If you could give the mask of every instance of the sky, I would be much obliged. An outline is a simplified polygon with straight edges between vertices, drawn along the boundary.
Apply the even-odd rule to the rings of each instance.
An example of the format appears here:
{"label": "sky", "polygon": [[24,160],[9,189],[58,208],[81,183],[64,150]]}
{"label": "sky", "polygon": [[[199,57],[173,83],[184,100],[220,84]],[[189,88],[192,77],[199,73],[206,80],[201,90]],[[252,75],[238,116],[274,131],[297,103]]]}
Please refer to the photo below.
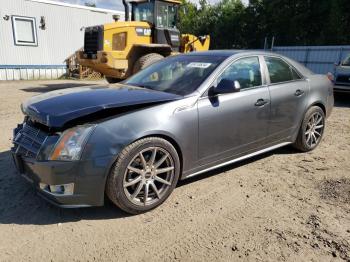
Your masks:
{"label": "sky", "polygon": [[[68,3],[73,4],[83,5],[87,2],[91,2],[96,4],[97,7],[101,8],[117,10],[123,11],[124,9],[122,4],[122,0],[54,0],[56,1]],[[219,1],[220,0],[208,0],[209,3],[213,4]],[[241,1],[246,4],[250,1],[248,0],[243,0]],[[199,0],[192,0],[193,2],[197,2]]]}

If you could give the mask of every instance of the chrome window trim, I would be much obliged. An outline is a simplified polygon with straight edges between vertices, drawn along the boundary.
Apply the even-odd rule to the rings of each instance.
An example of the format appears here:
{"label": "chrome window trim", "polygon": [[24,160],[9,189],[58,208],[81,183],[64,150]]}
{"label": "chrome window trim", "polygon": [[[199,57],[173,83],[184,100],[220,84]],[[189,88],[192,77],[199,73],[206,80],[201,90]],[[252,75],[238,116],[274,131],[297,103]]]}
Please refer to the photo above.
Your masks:
{"label": "chrome window trim", "polygon": [[[256,86],[240,90],[239,92],[235,92],[223,94],[218,94],[214,97],[220,97],[227,96],[235,94],[238,94],[246,91],[250,91],[263,88],[267,88],[269,86],[265,85],[259,85],[261,86]],[[203,95],[199,97],[198,101],[209,98],[209,96],[207,95],[203,96]]]}

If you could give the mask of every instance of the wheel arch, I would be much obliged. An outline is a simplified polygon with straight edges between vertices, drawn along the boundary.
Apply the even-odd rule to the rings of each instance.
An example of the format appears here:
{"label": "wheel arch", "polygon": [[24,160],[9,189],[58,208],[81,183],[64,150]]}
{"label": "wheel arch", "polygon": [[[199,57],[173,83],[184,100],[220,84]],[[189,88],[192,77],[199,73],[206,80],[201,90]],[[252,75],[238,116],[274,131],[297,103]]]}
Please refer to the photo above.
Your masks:
{"label": "wheel arch", "polygon": [[[168,135],[160,133],[155,133],[157,134],[151,134],[141,137],[136,140],[131,143],[133,143],[141,139],[152,137],[162,138],[163,139],[170,143],[175,149],[179,157],[180,165],[180,174],[182,173],[183,163],[183,157],[181,148],[178,142],[172,137]],[[181,175],[180,176],[181,178]]]}
{"label": "wheel arch", "polygon": [[[124,148],[131,144],[136,142],[142,139],[152,137],[161,138],[165,140],[171,144],[175,149],[179,157],[180,165],[180,178],[181,180],[181,176],[183,167],[183,154],[180,146],[178,142],[171,136],[163,133],[157,132],[158,133],[153,133],[144,135],[137,138],[124,145],[120,150],[120,152]],[[114,157],[114,158],[112,162],[109,166],[107,170],[108,170],[106,174],[104,180],[105,178],[104,185],[105,183],[104,191],[106,188],[107,178],[114,167],[114,166],[118,159],[119,153]]]}
{"label": "wheel arch", "polygon": [[316,101],[310,105],[306,110],[305,112],[306,114],[307,110],[313,106],[317,106],[321,108],[325,115],[326,117],[327,113],[326,110],[326,106],[320,101]]}
{"label": "wheel arch", "polygon": [[155,44],[140,44],[136,45],[133,45],[129,53],[127,58],[128,60],[128,69],[126,75],[131,77],[132,73],[133,67],[136,61],[141,57],[148,54],[152,53],[156,53],[166,57],[170,55],[172,51],[170,46],[169,45]]}
{"label": "wheel arch", "polygon": [[[305,108],[304,112],[300,121],[299,122],[297,130],[299,130],[301,126],[305,116],[307,112],[311,107],[316,106],[320,107],[324,113],[326,117],[326,106],[320,101],[315,101]],[[298,132],[295,132],[297,133],[293,136],[292,141],[294,141],[297,137]]]}
{"label": "wheel arch", "polygon": [[157,53],[162,55],[165,56],[165,57],[170,55],[172,51],[171,47],[169,45],[159,44],[140,44],[136,45],[133,45],[133,46],[130,51],[128,56],[132,59],[136,59],[144,55],[151,53]]}
{"label": "wheel arch", "polygon": [[[313,107],[317,107],[323,111],[324,115],[324,120],[322,121],[325,121],[326,113],[326,107],[323,103],[319,101],[316,101],[312,103],[306,108],[299,126],[298,127],[298,132],[295,132],[295,135],[293,139],[293,147],[303,152],[307,152],[313,150],[319,144],[320,140],[318,142],[316,141],[315,140],[316,144],[313,148],[311,144],[310,147],[306,147],[304,140],[303,142],[304,132],[302,128],[304,122],[307,118],[306,117],[308,113]],[[324,124],[323,124],[323,130],[324,128]],[[324,132],[322,132],[321,137],[323,133]]]}

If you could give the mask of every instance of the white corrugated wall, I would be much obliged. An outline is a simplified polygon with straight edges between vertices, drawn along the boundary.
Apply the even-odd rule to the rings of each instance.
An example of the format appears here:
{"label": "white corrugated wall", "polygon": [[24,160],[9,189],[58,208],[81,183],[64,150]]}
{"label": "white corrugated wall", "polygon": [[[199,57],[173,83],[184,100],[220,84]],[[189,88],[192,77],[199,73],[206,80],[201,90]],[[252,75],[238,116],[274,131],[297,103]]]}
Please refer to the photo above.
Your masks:
{"label": "white corrugated wall", "polygon": [[[51,78],[56,78],[61,76],[64,72],[65,59],[71,55],[77,50],[83,46],[84,32],[83,27],[113,22],[112,14],[120,14],[122,17],[122,12],[115,11],[82,9],[71,5],[57,5],[43,2],[39,2],[28,0],[1,0],[0,9],[0,69],[0,80],[23,79],[32,78],[28,76]],[[38,46],[18,46],[14,44],[13,30],[11,16],[19,16],[34,17],[36,20],[36,27],[38,42]],[[45,31],[39,28],[41,15],[45,17],[46,27]],[[19,65],[23,69],[12,69]],[[28,70],[24,65],[30,65]],[[7,69],[3,69],[7,65],[9,65]],[[8,20],[3,18],[9,16]]]}

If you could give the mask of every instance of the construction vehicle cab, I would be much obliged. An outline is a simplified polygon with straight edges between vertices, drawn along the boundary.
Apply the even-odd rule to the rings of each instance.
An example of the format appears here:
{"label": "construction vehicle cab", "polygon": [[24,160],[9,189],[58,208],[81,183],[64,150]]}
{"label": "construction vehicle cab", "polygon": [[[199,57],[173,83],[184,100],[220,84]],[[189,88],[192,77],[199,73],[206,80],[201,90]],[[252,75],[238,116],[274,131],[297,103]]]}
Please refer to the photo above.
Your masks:
{"label": "construction vehicle cab", "polygon": [[132,2],[132,21],[146,21],[150,23],[153,27],[148,33],[153,33],[153,43],[169,45],[173,51],[179,51],[180,43],[180,31],[176,28],[177,24],[178,8],[179,2],[175,1],[163,2],[165,1],[152,0],[154,1],[136,1]]}
{"label": "construction vehicle cab", "polygon": [[77,57],[80,64],[91,68],[105,75],[108,82],[116,82],[126,78],[153,63],[167,56],[181,52],[186,52],[198,50],[209,50],[210,36],[198,37],[188,34],[181,35],[177,27],[178,19],[178,8],[181,1],[175,0],[133,0],[129,2],[123,1],[125,12],[125,21],[117,21],[113,23],[85,28],[84,43],[84,50],[77,52]]}

